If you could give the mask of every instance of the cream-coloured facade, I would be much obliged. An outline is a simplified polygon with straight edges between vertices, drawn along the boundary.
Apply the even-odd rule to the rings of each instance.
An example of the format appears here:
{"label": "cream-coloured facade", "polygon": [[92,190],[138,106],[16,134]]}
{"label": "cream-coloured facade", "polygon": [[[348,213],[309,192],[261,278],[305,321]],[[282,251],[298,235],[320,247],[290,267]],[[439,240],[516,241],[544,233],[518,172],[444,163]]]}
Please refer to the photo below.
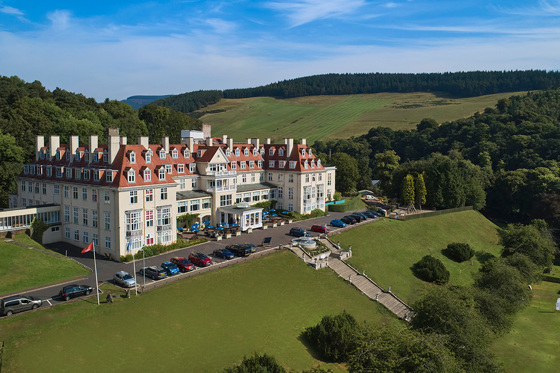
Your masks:
{"label": "cream-coloured facade", "polygon": [[176,240],[176,217],[186,213],[197,214],[200,221],[210,220],[213,224],[226,223],[239,223],[244,229],[261,227],[263,223],[260,209],[231,207],[244,201],[250,205],[267,200],[277,200],[276,208],[309,214],[314,208],[325,210],[325,201],[331,199],[335,190],[335,168],[323,167],[302,138],[295,146],[293,139],[285,139],[282,144],[272,144],[268,138],[263,145],[259,139],[247,139],[246,143],[235,143],[226,136],[219,138],[203,137],[202,132],[188,131],[180,144],[170,144],[168,138],[163,138],[161,144],[149,144],[147,136],[138,138],[138,144],[128,144],[126,137],[119,136],[118,128],[110,128],[107,145],[99,145],[97,136],[89,136],[87,145],[80,145],[78,136],[71,136],[69,145],[60,145],[59,136],[50,136],[47,146],[43,136],[37,136],[35,161],[25,165],[23,173],[18,177],[17,207],[52,205],[59,206],[60,225],[53,225],[45,235],[49,242],[62,241],[78,245],[94,243],[96,251],[118,257],[155,243],[168,244]]}

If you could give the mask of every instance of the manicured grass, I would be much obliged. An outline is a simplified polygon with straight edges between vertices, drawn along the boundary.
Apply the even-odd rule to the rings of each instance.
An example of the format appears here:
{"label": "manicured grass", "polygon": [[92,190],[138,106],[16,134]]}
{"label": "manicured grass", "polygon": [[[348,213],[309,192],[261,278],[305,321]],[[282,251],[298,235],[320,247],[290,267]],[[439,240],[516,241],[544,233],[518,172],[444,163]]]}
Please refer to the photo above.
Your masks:
{"label": "manicured grass", "polygon": [[382,126],[394,129],[412,129],[424,118],[433,118],[440,123],[470,116],[489,107],[494,107],[499,99],[527,92],[515,92],[460,99],[440,97],[432,93],[387,93],[334,96],[313,96],[288,99],[276,99],[265,97],[242,99],[225,99],[202,110],[208,111],[215,110],[225,110],[225,112],[204,115],[201,120],[212,125],[213,137],[225,134],[239,141],[252,137],[265,138],[270,137],[276,142],[285,137],[299,138],[305,136],[310,144],[317,140],[323,140],[356,136],[366,133],[373,127]]}
{"label": "manicured grass", "polygon": [[508,334],[494,342],[491,351],[496,354],[498,361],[503,363],[505,372],[529,372],[550,373],[557,372],[560,364],[560,341],[558,334],[560,327],[560,311],[555,310],[556,302],[560,295],[560,284],[547,282],[533,286],[533,298],[531,304],[516,315],[513,330]]}
{"label": "manicured grass", "polygon": [[[347,310],[358,319],[377,324],[385,323],[401,325],[389,312],[363,295],[328,269],[314,271],[289,252],[283,251],[227,268],[186,279],[131,299],[121,299],[113,304],[96,305],[95,298],[7,319],[0,319],[0,330],[5,346],[3,372],[25,372],[49,370],[59,372],[69,371],[96,372],[102,367],[104,371],[166,371],[215,372],[239,362],[244,356],[256,351],[269,353],[290,369],[307,369],[319,363],[298,337],[304,328],[318,323],[323,316]],[[329,365],[339,371],[340,367]]]}
{"label": "manicured grass", "polygon": [[[420,297],[423,288],[433,285],[424,282],[413,275],[410,267],[425,255],[429,254],[441,260],[450,272],[450,284],[467,285],[473,282],[472,276],[480,267],[480,261],[492,255],[500,255],[496,226],[476,211],[465,211],[406,221],[399,221],[387,219],[362,226],[332,237],[333,241],[339,241],[346,248],[351,245],[354,256],[348,261],[360,271],[365,270],[366,274],[387,290],[390,285],[396,295],[411,303]],[[467,242],[477,253],[471,262],[457,263],[444,256],[441,251],[451,242]]]}
{"label": "manicured grass", "polygon": [[[45,253],[16,245],[2,240],[0,243],[0,294],[6,294],[70,279],[81,276],[89,275],[89,271],[75,262],[56,254],[55,256]],[[15,241],[22,243],[48,251],[25,235],[16,235]]]}

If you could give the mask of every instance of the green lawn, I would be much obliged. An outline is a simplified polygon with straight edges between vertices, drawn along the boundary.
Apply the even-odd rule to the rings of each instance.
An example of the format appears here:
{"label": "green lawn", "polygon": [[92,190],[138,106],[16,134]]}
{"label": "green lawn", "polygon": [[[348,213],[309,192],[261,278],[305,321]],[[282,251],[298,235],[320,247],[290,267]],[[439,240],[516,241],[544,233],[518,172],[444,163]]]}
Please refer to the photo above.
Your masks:
{"label": "green lawn", "polygon": [[[399,221],[387,219],[362,226],[332,237],[333,241],[340,241],[345,249],[351,244],[354,257],[348,261],[359,270],[363,270],[382,287],[386,289],[391,286],[394,293],[411,303],[417,299],[424,287],[431,286],[414,276],[410,267],[425,255],[430,254],[442,261],[450,272],[450,283],[460,285],[472,284],[472,275],[480,268],[480,261],[490,255],[498,255],[500,251],[496,227],[479,213],[474,211],[466,211],[407,221]],[[472,262],[457,263],[444,256],[441,252],[451,242],[468,242],[477,253]]]}
{"label": "green lawn", "polygon": [[310,144],[319,139],[324,140],[357,136],[367,133],[371,127],[383,126],[395,129],[412,129],[424,118],[433,118],[440,123],[470,116],[489,107],[494,107],[499,99],[527,92],[514,92],[459,99],[440,97],[432,93],[387,93],[333,96],[312,96],[289,99],[277,99],[265,97],[242,99],[223,99],[219,103],[205,107],[203,111],[222,110],[226,111],[204,115],[200,120],[211,125],[213,137],[225,134],[239,141],[252,137],[265,138],[270,137],[276,142],[285,137],[306,137]]}
{"label": "green lawn", "polygon": [[[20,291],[34,287],[45,285],[78,277],[88,275],[89,271],[75,262],[58,255],[54,256],[38,251],[16,245],[2,240],[0,243],[0,295]],[[16,235],[15,241],[39,248],[40,250],[49,251],[25,235]]]}
{"label": "green lawn", "polygon": [[[306,266],[290,252],[284,251],[234,266],[180,281],[132,299],[124,299],[112,304],[95,305],[95,298],[7,319],[0,319],[0,334],[5,343],[3,372],[68,371],[97,372],[102,367],[104,371],[144,371],[151,367],[159,371],[215,372],[239,362],[244,355],[257,351],[272,354],[287,368],[300,370],[309,368],[319,363],[298,338],[305,327],[316,324],[324,315],[337,313],[346,310],[358,319],[377,324],[385,323],[401,325],[389,312],[363,295],[327,269],[316,271]],[[339,371],[340,367],[329,365]]]}
{"label": "green lawn", "polygon": [[549,373],[557,372],[560,364],[560,340],[558,336],[560,329],[560,311],[555,310],[556,301],[560,296],[560,284],[548,282],[544,282],[533,286],[533,299],[530,305],[516,315],[513,329],[510,333],[495,341],[491,349],[503,364],[506,372]]}

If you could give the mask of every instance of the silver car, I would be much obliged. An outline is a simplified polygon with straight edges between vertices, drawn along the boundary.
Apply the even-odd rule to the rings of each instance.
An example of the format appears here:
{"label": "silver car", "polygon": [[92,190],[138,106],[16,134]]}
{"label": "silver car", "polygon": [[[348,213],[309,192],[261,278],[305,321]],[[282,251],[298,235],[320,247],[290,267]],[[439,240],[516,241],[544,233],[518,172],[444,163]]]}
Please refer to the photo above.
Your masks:
{"label": "silver car", "polygon": [[136,284],[134,277],[133,277],[128,273],[124,271],[120,271],[116,273],[115,273],[113,278],[115,282],[116,283],[124,287],[131,288],[129,287],[134,287]]}
{"label": "silver car", "polygon": [[42,300],[29,296],[18,295],[2,299],[0,302],[0,314],[2,315],[9,316],[15,313],[29,310],[39,308],[42,304]]}

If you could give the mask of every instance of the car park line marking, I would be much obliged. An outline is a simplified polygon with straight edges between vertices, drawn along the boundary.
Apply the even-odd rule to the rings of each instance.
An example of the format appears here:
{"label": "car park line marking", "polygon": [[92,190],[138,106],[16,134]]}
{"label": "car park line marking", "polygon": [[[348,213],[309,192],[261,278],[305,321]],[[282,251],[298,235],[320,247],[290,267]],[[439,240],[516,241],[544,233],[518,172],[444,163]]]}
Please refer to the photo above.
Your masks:
{"label": "car park line marking", "polygon": [[48,302],[51,307],[52,305],[53,304],[49,301],[53,299],[52,298],[51,298],[44,300]]}

